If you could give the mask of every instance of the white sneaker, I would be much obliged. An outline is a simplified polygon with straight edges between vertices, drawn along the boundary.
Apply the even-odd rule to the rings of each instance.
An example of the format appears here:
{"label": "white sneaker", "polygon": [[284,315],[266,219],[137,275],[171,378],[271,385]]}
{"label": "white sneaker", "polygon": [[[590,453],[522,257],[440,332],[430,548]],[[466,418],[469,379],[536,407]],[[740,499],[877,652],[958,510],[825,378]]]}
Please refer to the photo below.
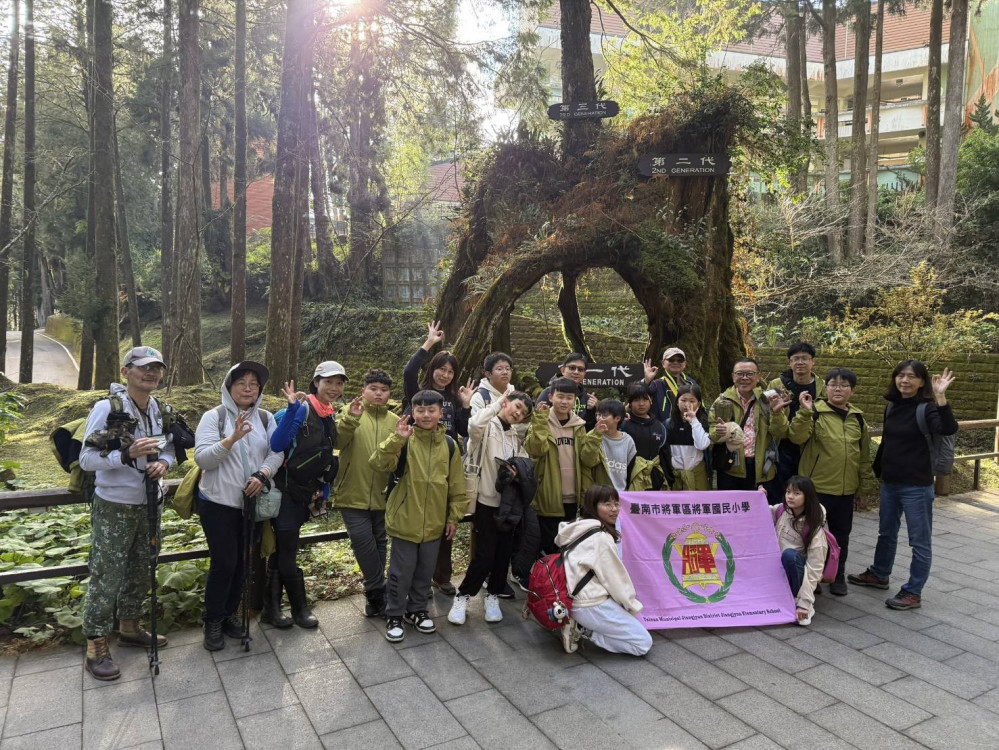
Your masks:
{"label": "white sneaker", "polygon": [[805,618],[800,620],[796,620],[796,624],[800,626],[809,626],[812,621],[812,616],[810,615]]}
{"label": "white sneaker", "polygon": [[563,647],[565,652],[570,654],[578,651],[578,645],[582,635],[580,627],[572,619],[567,619],[561,630],[561,636]]}
{"label": "white sneaker", "polygon": [[502,621],[503,617],[499,602],[498,595],[486,594],[484,598],[485,614],[485,621],[488,623],[497,623]]}
{"label": "white sneaker", "polygon": [[466,620],[466,612],[470,596],[458,594],[453,598],[453,603],[447,618],[449,622],[455,625],[463,625]]}

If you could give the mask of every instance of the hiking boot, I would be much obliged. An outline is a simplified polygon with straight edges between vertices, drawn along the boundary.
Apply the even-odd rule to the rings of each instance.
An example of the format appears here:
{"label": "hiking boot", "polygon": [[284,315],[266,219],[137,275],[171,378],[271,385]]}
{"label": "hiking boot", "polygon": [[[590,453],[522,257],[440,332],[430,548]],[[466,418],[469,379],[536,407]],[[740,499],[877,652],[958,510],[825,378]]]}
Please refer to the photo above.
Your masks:
{"label": "hiking boot", "polygon": [[850,574],[846,579],[851,583],[857,585],[870,587],[885,590],[889,589],[889,579],[882,579],[873,574],[869,569],[858,575]]}
{"label": "hiking boot", "polygon": [[907,610],[921,608],[921,596],[902,589],[892,598],[886,600],[886,606],[895,610]]}
{"label": "hiking boot", "polygon": [[115,664],[110,653],[106,637],[87,639],[87,652],[85,662],[85,668],[94,678],[104,681],[114,680],[120,678],[120,670]]}
{"label": "hiking boot", "polygon": [[394,643],[402,641],[405,636],[405,631],[403,625],[403,619],[400,617],[388,617],[386,623],[386,631],[385,636],[387,640]]}
{"label": "hiking boot", "polygon": [[219,651],[225,648],[225,640],[223,634],[223,619],[211,619],[204,622],[204,648],[209,651]]}
{"label": "hiking boot", "polygon": [[436,580],[432,580],[432,586],[438,588],[443,594],[454,597],[456,593],[456,587],[449,581],[444,581],[440,582]]}
{"label": "hiking boot", "polygon": [[365,592],[366,601],[364,613],[366,617],[379,617],[384,616],[385,608],[385,586]]}
{"label": "hiking boot", "polygon": [[297,569],[294,575],[289,579],[283,579],[288,595],[292,617],[296,625],[302,628],[310,629],[318,627],[318,620],[313,614],[307,603],[304,577],[304,573],[301,569]]}
{"label": "hiking boot", "polygon": [[275,569],[268,569],[263,595],[263,606],[259,622],[270,624],[277,628],[282,629],[290,628],[294,623],[292,619],[281,612],[281,604],[283,588],[279,571]]}
{"label": "hiking boot", "polygon": [[488,594],[484,597],[485,613],[485,621],[488,623],[497,623],[502,621],[503,615],[500,607],[499,598],[495,595]]}
{"label": "hiking boot", "polygon": [[466,620],[466,613],[470,596],[466,595],[457,594],[454,598],[450,611],[447,617],[448,621],[455,625],[463,625]]}
{"label": "hiking boot", "polygon": [[513,589],[508,582],[504,582],[504,590],[496,596],[503,599],[513,600],[516,598],[515,593]]}
{"label": "hiking boot", "polygon": [[848,594],[848,587],[844,578],[842,577],[838,577],[835,581],[829,585],[829,590],[832,595],[837,596],[844,596]]}
{"label": "hiking boot", "polygon": [[241,639],[243,636],[243,627],[241,619],[233,615],[222,619],[221,624],[222,631],[225,636],[236,639]]}
{"label": "hiking boot", "polygon": [[578,649],[578,645],[582,635],[581,629],[575,621],[567,619],[561,629],[561,638],[564,651],[569,654],[575,653]]}
{"label": "hiking boot", "polygon": [[421,611],[417,612],[407,612],[404,616],[404,620],[418,631],[425,634],[433,633],[435,630],[435,624],[426,611]]}
{"label": "hiking boot", "polygon": [[[152,637],[151,633],[140,627],[136,620],[121,620],[120,624],[118,644],[121,646],[148,648],[152,647]],[[162,648],[166,646],[168,642],[167,637],[157,634],[157,647]]]}

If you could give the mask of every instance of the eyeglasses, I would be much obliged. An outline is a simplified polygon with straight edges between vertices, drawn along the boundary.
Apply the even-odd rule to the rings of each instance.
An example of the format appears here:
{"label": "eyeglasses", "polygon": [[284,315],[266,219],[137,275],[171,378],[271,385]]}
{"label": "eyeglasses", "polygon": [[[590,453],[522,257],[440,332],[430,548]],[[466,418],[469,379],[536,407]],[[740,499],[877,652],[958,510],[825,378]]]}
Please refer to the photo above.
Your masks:
{"label": "eyeglasses", "polygon": [[758,376],[758,372],[752,371],[737,371],[733,373],[734,378],[745,379],[753,378]]}
{"label": "eyeglasses", "polygon": [[620,508],[621,504],[619,500],[604,500],[598,502],[598,505],[606,506],[612,508]]}
{"label": "eyeglasses", "polygon": [[794,356],[789,359],[789,362],[793,364],[796,363],[807,363],[813,361],[813,357],[806,355],[797,355],[799,356]]}
{"label": "eyeglasses", "polygon": [[162,372],[166,369],[162,364],[156,363],[140,365],[129,365],[130,368],[134,368],[139,370],[143,372]]}
{"label": "eyeglasses", "polygon": [[826,383],[826,390],[847,390],[854,388],[850,384]]}
{"label": "eyeglasses", "polygon": [[568,365],[562,368],[571,372],[586,372],[586,366]]}
{"label": "eyeglasses", "polygon": [[497,366],[490,371],[495,374],[503,374],[512,373],[512,368],[508,367]]}

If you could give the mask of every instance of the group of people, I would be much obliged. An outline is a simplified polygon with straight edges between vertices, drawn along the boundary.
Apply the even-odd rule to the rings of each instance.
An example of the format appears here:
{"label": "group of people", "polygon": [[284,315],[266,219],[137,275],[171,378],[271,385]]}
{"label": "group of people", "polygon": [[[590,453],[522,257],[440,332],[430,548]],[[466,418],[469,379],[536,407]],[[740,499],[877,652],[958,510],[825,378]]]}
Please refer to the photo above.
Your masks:
{"label": "group of people", "polygon": [[[625,399],[599,399],[584,387],[587,363],[583,354],[570,354],[537,400],[512,385],[514,361],[502,351],[485,357],[481,381],[458,384],[459,363],[449,351],[433,352],[445,337],[438,324],[430,323],[426,340],[405,367],[401,416],[388,409],[394,380],[381,368],[363,373],[359,397],[340,404],[349,375],[335,360],[319,363],[305,393],[285,382],[286,408],[273,415],[259,407],[269,372],[258,362],[233,364],[221,386],[221,405],[203,414],[196,432],[194,459],[200,470],[196,504],[211,556],[204,606],[204,647],[215,651],[244,634],[238,613],[246,570],[240,557],[248,542],[243,507],[249,500],[280,491],[277,517],[257,525],[258,544],[267,561],[261,620],[279,628],[316,626],[297,559],[301,526],[330,505],[340,512],[363,580],[366,617],[383,618],[388,641],[403,641],[407,625],[424,634],[437,629],[428,605],[434,587],[452,600],[447,620],[456,627],[466,623],[470,600],[484,588],[484,619],[491,624],[503,620],[500,598],[515,598],[511,580],[527,592],[530,567],[541,556],[573,544],[564,566],[569,590],[581,585],[561,638],[569,653],[584,639],[610,651],[640,655],[651,649],[652,638],[635,616],[643,608],[620,557],[619,491],[766,490],[799,624],[810,623],[825,561],[827,525],[841,548],[840,568],[829,592],[846,595],[847,583],[888,589],[902,514],[906,517],[913,557],[909,580],[886,605],[898,609],[917,608],[930,565],[933,478],[926,432],[948,435],[958,429],[945,395],[953,373],[930,376],[922,362],[908,359],[895,367],[887,393],[882,442],[872,461],[868,424],[851,400],[858,382],[851,370],[833,367],[822,380],[814,376],[815,350],[803,342],[788,349],[789,370],[763,388],[757,361],[746,357],[734,363],[731,385],[706,410],[698,383],[686,373],[686,353],[674,346],[663,353],[663,376],[647,361],[644,380],[628,386]],[[153,349],[141,346],[126,354],[117,396],[137,426],[126,448],[103,451],[84,442],[79,465],[96,473],[90,583],[85,602],[86,668],[99,680],[120,676],[107,643],[116,608],[120,624],[119,645],[151,646],[152,636],[138,624],[151,561],[145,543],[150,530],[145,508],[147,480],[157,482],[177,458],[173,445],[164,442],[159,402],[152,395],[164,375],[163,357]],[[881,521],[874,563],[860,575],[844,576],[855,497],[876,492],[881,477]],[[459,520],[468,512],[473,518],[470,564],[459,585],[452,584],[452,543]],[[104,429],[111,409],[106,398],[96,404],[87,421],[86,435]],[[291,615],[281,611],[286,591]]]}

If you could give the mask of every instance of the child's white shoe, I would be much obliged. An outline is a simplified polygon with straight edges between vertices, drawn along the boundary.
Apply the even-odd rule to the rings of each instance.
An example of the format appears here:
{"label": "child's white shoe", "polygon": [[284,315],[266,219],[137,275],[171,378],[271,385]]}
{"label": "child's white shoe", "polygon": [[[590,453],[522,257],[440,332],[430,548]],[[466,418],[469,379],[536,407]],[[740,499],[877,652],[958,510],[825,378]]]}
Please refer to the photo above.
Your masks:
{"label": "child's white shoe", "polygon": [[503,617],[502,611],[500,607],[499,596],[491,594],[486,594],[484,598],[485,616],[486,623],[497,623],[502,621]]}
{"label": "child's white shoe", "polygon": [[463,625],[466,620],[466,614],[468,603],[470,596],[458,594],[454,598],[450,611],[447,618],[449,622],[455,625]]}

